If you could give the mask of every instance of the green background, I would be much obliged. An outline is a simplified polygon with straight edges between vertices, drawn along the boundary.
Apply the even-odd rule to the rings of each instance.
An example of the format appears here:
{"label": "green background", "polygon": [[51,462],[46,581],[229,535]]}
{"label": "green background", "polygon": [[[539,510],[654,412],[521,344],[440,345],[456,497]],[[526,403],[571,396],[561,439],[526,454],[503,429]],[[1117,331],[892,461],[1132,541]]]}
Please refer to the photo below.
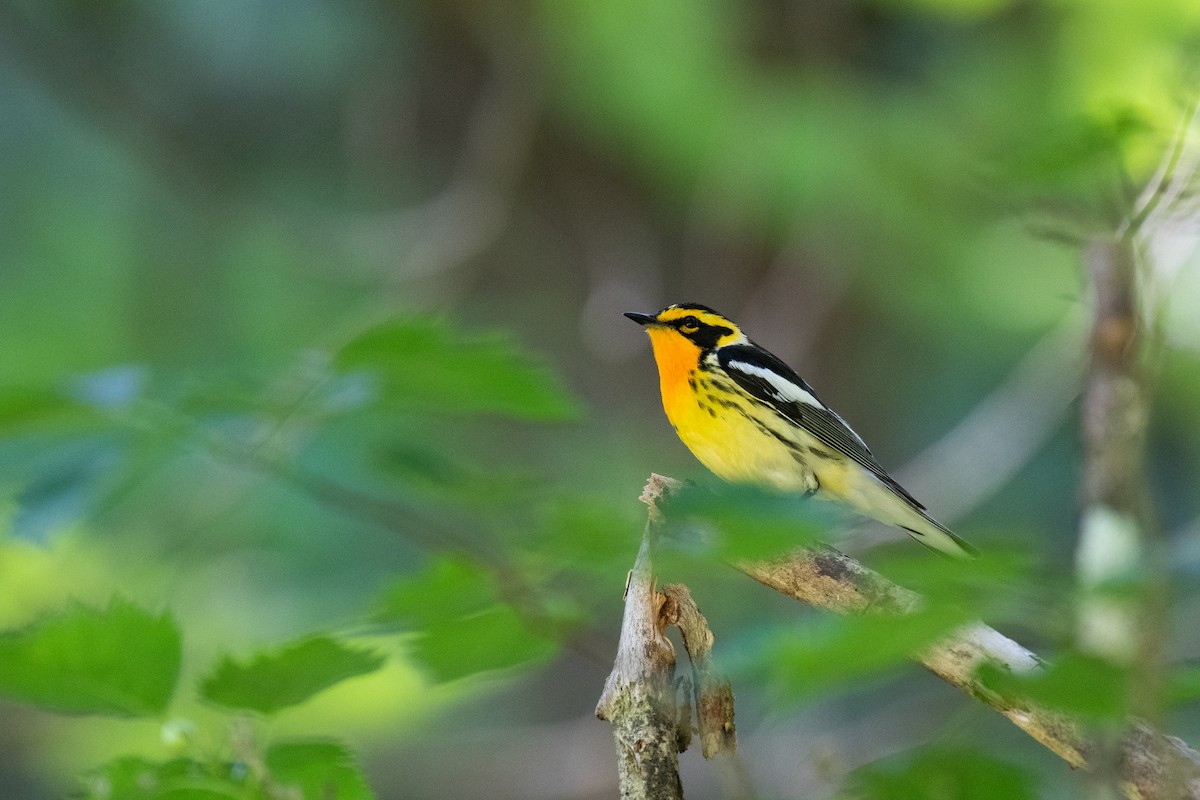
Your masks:
{"label": "green background", "polygon": [[[1126,711],[1136,675],[1073,652],[1080,459],[1077,415],[1090,306],[1084,258],[1090,241],[1120,228],[1196,101],[1200,7],[1189,0],[747,0],[543,0],[539,2],[0,2],[0,784],[6,797],[283,797],[290,785],[306,797],[399,797],[594,798],[616,794],[610,728],[591,716],[615,651],[622,589],[644,523],[637,497],[649,472],[709,481],[662,417],[648,342],[622,314],[690,300],[719,308],[804,375],[920,500],[987,554],[979,567],[956,569],[876,525],[839,535],[845,549],[957,610],[897,626],[837,620],[798,607],[726,568],[722,557],[773,553],[828,529],[794,508],[734,503],[728,541],[682,531],[657,568],[662,580],[686,580],[717,635],[716,658],[734,681],[743,760],[763,797],[1076,797],[1087,783],[1003,720],[902,658],[964,614],[979,615],[1065,667],[1047,697],[1104,725]],[[1148,467],[1165,541],[1171,607],[1156,620],[1166,644],[1159,723],[1200,744],[1195,671],[1200,455],[1200,285],[1188,191],[1149,242],[1161,304]],[[716,773],[692,751],[682,758],[689,797],[723,797]]]}

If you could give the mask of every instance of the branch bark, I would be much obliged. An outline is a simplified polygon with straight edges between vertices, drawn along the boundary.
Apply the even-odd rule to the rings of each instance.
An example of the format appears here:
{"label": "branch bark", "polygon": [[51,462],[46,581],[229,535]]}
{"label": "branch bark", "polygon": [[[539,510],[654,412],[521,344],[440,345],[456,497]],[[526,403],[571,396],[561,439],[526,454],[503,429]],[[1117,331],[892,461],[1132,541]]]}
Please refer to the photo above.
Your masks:
{"label": "branch bark", "polygon": [[[959,628],[915,658],[940,677],[996,710],[1073,767],[1090,768],[1099,747],[1073,718],[1036,704],[996,694],[976,679],[978,666],[991,661],[1015,673],[1041,669],[1041,661],[1033,652],[981,622]],[[736,568],[761,583],[805,603],[840,614],[871,613],[902,614],[911,612],[921,603],[921,596],[892,582],[853,559],[829,547],[797,550],[776,561],[735,563]],[[1165,735],[1144,722],[1133,720],[1119,743],[1120,789],[1132,800],[1200,800],[1200,755],[1179,739]],[[661,518],[661,506],[682,484],[671,479],[653,475],[642,496],[654,516]]]}
{"label": "branch bark", "polygon": [[[714,636],[685,584],[672,584],[656,591],[652,568],[652,552],[664,520],[656,502],[668,491],[673,479],[652,475],[641,498],[648,508],[648,518],[639,553],[629,576],[618,653],[596,709],[597,716],[612,723],[617,752],[620,798],[650,798],[668,800],[682,797],[682,787],[678,773],[678,757],[690,744],[692,730],[691,705],[686,696],[678,703],[677,688],[690,685],[696,708],[696,720],[704,758],[714,760],[728,797],[738,800],[754,796],[748,779],[736,754],[737,749],[733,694],[728,680],[714,668],[711,656]],[[693,671],[691,681],[675,680],[675,652],[665,632],[670,625],[677,625]]]}
{"label": "branch bark", "polygon": [[[1091,357],[1082,408],[1083,468],[1082,515],[1077,553],[1077,569],[1081,585],[1087,590],[1078,619],[1080,647],[1122,666],[1136,668],[1138,693],[1132,700],[1134,712],[1153,719],[1159,712],[1166,636],[1164,628],[1167,574],[1162,568],[1158,531],[1144,462],[1150,411],[1148,354],[1150,327],[1146,302],[1141,299],[1135,246],[1130,236],[1099,238],[1088,251],[1087,260],[1094,297],[1094,315],[1090,339]],[[1126,586],[1114,589],[1118,583],[1134,584],[1138,591],[1131,594]]]}
{"label": "branch bark", "polygon": [[665,597],[664,616],[668,622],[678,627],[692,666],[694,699],[703,757],[710,759],[721,754],[736,752],[736,735],[732,689],[729,681],[714,668],[711,657],[714,636],[686,586],[682,584],[669,584],[662,589]]}
{"label": "branch bark", "polygon": [[628,581],[620,639],[616,658],[596,709],[596,716],[612,723],[617,756],[621,800],[682,800],[682,787],[678,772],[678,755],[681,749],[677,734],[677,711],[673,681],[675,664],[674,649],[660,626],[660,613],[665,597],[655,590],[652,568],[652,543],[662,520],[657,508],[651,505],[642,543]]}
{"label": "branch bark", "polygon": [[711,760],[723,784],[724,796],[732,800],[748,800],[754,796],[751,782],[742,762],[738,757],[733,695],[730,681],[716,669],[711,658],[714,636],[686,586],[682,584],[669,584],[662,591],[668,602],[663,606],[667,623],[677,626],[692,668],[692,686],[697,728],[704,758]]}

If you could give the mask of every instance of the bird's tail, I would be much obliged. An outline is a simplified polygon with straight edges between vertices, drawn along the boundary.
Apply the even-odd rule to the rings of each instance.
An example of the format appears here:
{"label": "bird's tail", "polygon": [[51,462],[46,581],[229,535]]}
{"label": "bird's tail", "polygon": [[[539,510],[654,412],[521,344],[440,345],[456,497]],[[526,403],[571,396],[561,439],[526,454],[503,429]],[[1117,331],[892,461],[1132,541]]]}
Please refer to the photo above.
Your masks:
{"label": "bird's tail", "polygon": [[953,532],[948,528],[922,512],[917,512],[920,517],[921,524],[913,525],[905,524],[900,526],[905,530],[916,540],[922,544],[936,551],[955,558],[975,558],[979,556],[979,552],[976,548]]}
{"label": "bird's tail", "polygon": [[920,504],[894,480],[866,470],[849,469],[838,473],[818,474],[823,489],[838,485],[836,479],[841,478],[840,491],[833,496],[860,513],[890,525],[904,529],[921,544],[946,555],[957,558],[972,558],[978,556],[978,550],[928,515]]}

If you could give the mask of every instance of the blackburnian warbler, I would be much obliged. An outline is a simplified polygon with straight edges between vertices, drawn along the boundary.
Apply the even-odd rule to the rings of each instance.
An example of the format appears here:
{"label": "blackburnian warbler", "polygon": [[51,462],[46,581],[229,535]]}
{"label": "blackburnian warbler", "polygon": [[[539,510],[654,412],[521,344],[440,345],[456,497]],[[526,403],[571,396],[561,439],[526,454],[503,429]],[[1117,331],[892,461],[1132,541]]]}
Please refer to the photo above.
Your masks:
{"label": "blackburnian warbler", "polygon": [[650,337],[659,373],[663,406],[680,439],[705,466],[722,479],[837,501],[864,515],[903,529],[922,544],[952,556],[975,556],[976,549],[927,514],[924,507],[882,468],[862,439],[814,393],[811,387],[780,359],[746,337],[736,324],[708,307],[691,303],[672,305],[654,315],[630,312],[626,316],[644,326]]}

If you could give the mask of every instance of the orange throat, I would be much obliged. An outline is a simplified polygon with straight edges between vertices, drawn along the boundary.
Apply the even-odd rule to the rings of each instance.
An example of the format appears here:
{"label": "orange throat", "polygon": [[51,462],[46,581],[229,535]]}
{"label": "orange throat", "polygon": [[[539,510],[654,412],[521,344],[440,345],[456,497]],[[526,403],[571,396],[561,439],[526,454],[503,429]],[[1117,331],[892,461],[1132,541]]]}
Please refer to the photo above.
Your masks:
{"label": "orange throat", "polygon": [[689,385],[689,379],[699,364],[700,348],[674,330],[652,328],[648,331],[659,372],[661,393],[664,407],[668,417],[673,423],[681,408],[681,404],[690,403],[692,391]]}

